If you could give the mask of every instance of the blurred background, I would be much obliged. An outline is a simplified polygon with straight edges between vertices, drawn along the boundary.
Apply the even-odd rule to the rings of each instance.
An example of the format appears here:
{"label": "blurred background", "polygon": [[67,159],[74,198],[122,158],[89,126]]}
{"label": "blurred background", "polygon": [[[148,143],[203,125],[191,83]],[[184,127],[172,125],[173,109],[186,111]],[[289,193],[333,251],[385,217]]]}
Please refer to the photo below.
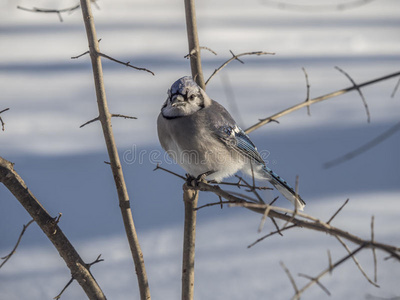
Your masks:
{"label": "blurred background", "polygon": [[[0,132],[0,156],[15,163],[15,168],[35,195],[52,216],[62,213],[60,226],[86,262],[93,261],[100,252],[106,261],[93,267],[92,272],[109,299],[138,298],[135,274],[124,232],[111,172],[104,162],[108,160],[100,124],[93,123],[80,129],[80,125],[98,115],[89,55],[71,59],[87,50],[86,34],[79,9],[62,15],[62,23],[56,14],[27,12],[16,7],[60,9],[76,6],[77,1],[19,1],[3,0],[0,4],[0,110],[11,108],[1,116],[5,123],[5,131]],[[205,79],[235,52],[270,51],[276,55],[242,57],[243,64],[235,60],[211,80],[207,87],[208,95],[225,106],[244,129],[264,118],[305,100],[307,90],[302,66],[308,71],[311,98],[351,86],[351,82],[333,67],[340,66],[358,83],[399,71],[400,54],[400,2],[395,0],[366,1],[351,9],[338,10],[336,5],[355,1],[290,1],[296,4],[313,6],[277,8],[273,1],[203,0],[196,3],[200,44],[215,50],[217,56],[206,50],[201,53]],[[176,299],[180,297],[181,235],[183,225],[182,180],[162,171],[153,171],[157,163],[183,175],[184,171],[167,159],[158,142],[156,120],[168,89],[175,80],[190,73],[189,61],[184,57],[188,52],[183,1],[174,0],[134,1],[98,1],[93,10],[101,51],[119,60],[150,69],[155,76],[103,59],[104,78],[109,108],[112,113],[136,116],[137,120],[113,119],[113,127],[132,204],[135,223],[143,249],[153,299]],[[351,201],[334,225],[368,238],[371,214],[376,216],[376,240],[396,245],[400,243],[397,225],[400,209],[400,145],[398,132],[370,150],[345,163],[324,170],[323,164],[359,147],[387,130],[399,120],[400,111],[399,92],[391,98],[398,77],[362,89],[372,118],[369,124],[361,98],[354,92],[311,106],[311,117],[304,108],[250,133],[253,142],[267,154],[267,164],[293,185],[298,174],[300,193],[307,203],[306,213],[327,220],[348,197]],[[317,233],[292,230],[283,237],[274,237],[250,249],[246,246],[276,228],[268,222],[260,235],[256,231],[261,217],[243,209],[211,207],[199,211],[196,262],[196,299],[288,299],[294,294],[289,281],[279,264],[282,259],[293,273],[317,274],[327,265],[326,250],[331,249],[334,260],[346,254],[334,240]],[[17,253],[0,271],[0,299],[50,299],[57,295],[69,280],[69,272],[53,247],[36,225],[32,224],[25,234]],[[379,267],[379,289],[370,286],[350,261],[323,281],[332,293],[331,299],[364,299],[370,297],[400,297],[398,265],[383,260],[381,255]],[[5,187],[0,185],[0,256],[6,255],[13,247],[22,228],[31,218]],[[85,299],[83,292],[75,282],[63,295],[61,299]],[[322,299],[329,297],[317,286],[304,293],[304,299]],[[371,253],[361,253],[368,274],[374,274]],[[199,204],[218,201],[217,196],[201,193]],[[268,201],[278,194],[267,190],[263,195]],[[300,287],[306,283],[306,279],[296,278]],[[279,200],[278,205],[290,207],[289,203]]]}

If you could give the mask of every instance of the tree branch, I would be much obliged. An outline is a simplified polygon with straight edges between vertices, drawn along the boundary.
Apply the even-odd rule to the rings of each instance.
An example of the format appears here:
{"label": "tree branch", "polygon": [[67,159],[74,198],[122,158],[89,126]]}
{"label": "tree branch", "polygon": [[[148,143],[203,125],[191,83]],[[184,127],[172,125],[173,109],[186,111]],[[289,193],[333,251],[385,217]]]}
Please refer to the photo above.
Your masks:
{"label": "tree branch", "polygon": [[135,265],[140,293],[141,299],[146,300],[151,299],[147,277],[142,252],[139,243],[134,223],[130,206],[129,198],[121,165],[117,149],[115,142],[111,124],[111,115],[108,110],[102,72],[102,67],[99,46],[89,0],[80,0],[81,4],[82,12],[89,44],[89,48],[92,64],[95,87],[99,113],[99,119],[101,123],[109,157],[112,171],[119,199],[119,203],[127,237],[130,247],[131,252]]}
{"label": "tree branch", "polygon": [[398,131],[400,130],[400,122],[398,122],[387,130],[373,139],[354,150],[342,156],[327,162],[322,166],[327,169],[352,159],[357,156],[367,151],[372,148],[381,143],[388,138]]}
{"label": "tree branch", "polygon": [[[0,115],[0,121],[2,129],[3,132],[5,129],[5,123],[1,117]],[[0,114],[4,112],[9,110],[9,108],[5,108],[7,109],[3,109],[1,112],[0,110]]]}
{"label": "tree branch", "polygon": [[337,96],[342,95],[351,91],[359,89],[363,87],[383,81],[400,75],[400,71],[374,79],[364,82],[356,86],[353,86],[336,91],[310,100],[305,102],[304,101],[300,103],[282,111],[275,114],[267,118],[261,120],[244,131],[248,134],[264,125],[276,120],[281,117],[288,114],[293,112],[301,108],[326,100]]}
{"label": "tree branch", "polygon": [[226,61],[218,68],[214,70],[214,71],[204,84],[207,85],[212,78],[220,71],[225,67],[231,62],[234,60],[237,60],[243,64],[244,62],[238,59],[239,57],[247,55],[273,55],[276,53],[259,51],[253,52],[249,52],[243,53],[236,55],[230,50],[231,54],[232,54],[232,58],[231,58]]}
{"label": "tree branch", "polygon": [[25,225],[23,225],[23,228],[15,245],[11,252],[7,255],[1,258],[1,259],[5,260],[0,264],[0,268],[4,266],[11,257],[15,254],[16,250],[17,249],[24,234],[26,230],[29,226],[31,224],[35,221],[33,219],[30,221]]}
{"label": "tree branch", "polygon": [[101,289],[90,272],[88,267],[83,261],[77,252],[57,224],[57,218],[52,218],[35,197],[22,179],[15,171],[12,163],[0,157],[0,180],[21,204],[39,226],[53,244],[67,265],[71,272],[72,278],[76,279],[85,292],[89,299],[106,299]]}

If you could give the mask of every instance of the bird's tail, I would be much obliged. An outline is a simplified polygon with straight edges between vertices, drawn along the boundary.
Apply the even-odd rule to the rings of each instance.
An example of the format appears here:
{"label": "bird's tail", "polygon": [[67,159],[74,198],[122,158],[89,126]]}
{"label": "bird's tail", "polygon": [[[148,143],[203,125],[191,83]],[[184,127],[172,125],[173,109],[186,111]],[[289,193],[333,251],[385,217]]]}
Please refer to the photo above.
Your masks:
{"label": "bird's tail", "polygon": [[287,199],[295,205],[297,209],[302,211],[303,210],[306,203],[301,199],[300,195],[296,194],[295,190],[282,178],[280,176],[270,169],[264,165],[263,169],[265,176],[276,189]]}

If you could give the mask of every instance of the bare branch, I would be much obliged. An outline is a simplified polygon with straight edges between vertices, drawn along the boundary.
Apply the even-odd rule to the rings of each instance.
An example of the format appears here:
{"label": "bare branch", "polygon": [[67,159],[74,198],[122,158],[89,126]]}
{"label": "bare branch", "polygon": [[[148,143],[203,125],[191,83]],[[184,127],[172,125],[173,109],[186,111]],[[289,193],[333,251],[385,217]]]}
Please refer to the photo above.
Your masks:
{"label": "bare branch", "polygon": [[99,117],[97,117],[93,119],[88,121],[85,123],[79,126],[81,127],[78,128],[81,128],[87,125],[96,121],[99,121]]}
{"label": "bare branch", "polygon": [[101,123],[104,137],[110,162],[111,169],[117,191],[119,204],[127,238],[135,267],[139,289],[141,299],[151,299],[148,281],[142,252],[134,223],[130,205],[130,201],[120,160],[113,133],[111,122],[111,116],[108,107],[102,73],[101,55],[98,40],[96,34],[94,21],[89,0],[80,0],[83,18],[87,35],[92,66],[97,101],[99,113],[99,119]]}
{"label": "bare branch", "polygon": [[[74,277],[71,277],[67,284],[64,287],[58,295],[53,298],[54,299],[60,299],[62,295],[69,286],[74,280]],[[101,255],[101,253],[96,259],[96,260],[91,263],[86,264],[86,265],[89,270],[91,266],[97,263],[104,261],[104,259],[100,259]]]}
{"label": "bare branch", "polygon": [[395,98],[394,97],[399,87],[400,83],[400,78],[397,82],[397,84],[396,84],[394,89],[391,95],[391,98]]}
{"label": "bare branch", "polygon": [[[105,54],[100,52],[97,52],[98,55],[105,58],[115,62],[126,66],[140,71],[145,71],[152,74],[153,76],[155,75],[154,72],[150,71],[149,69],[138,67],[131,65],[129,61],[127,62],[123,62]],[[90,51],[87,51],[77,56],[74,56],[70,58],[72,59],[77,59],[87,54],[90,54]]]}
{"label": "bare branch", "polygon": [[23,228],[15,245],[11,252],[7,255],[1,258],[3,260],[5,260],[0,264],[0,268],[7,263],[7,262],[13,255],[16,251],[26,230],[29,226],[31,224],[35,221],[33,219],[30,221],[25,225],[23,225]]}
{"label": "bare branch", "polygon": [[72,12],[75,10],[79,9],[80,5],[81,4],[78,4],[74,6],[69,8],[61,9],[51,9],[37,8],[35,7],[31,9],[19,6],[17,6],[17,10],[18,9],[26,11],[38,13],[54,13],[58,15],[60,22],[64,22],[63,21],[61,14],[61,13],[66,12]]}
{"label": "bare branch", "polygon": [[67,284],[64,287],[58,295],[53,298],[53,299],[57,300],[61,298],[62,295],[69,286],[74,280],[74,279],[75,278],[71,277]]}
{"label": "bare branch", "polygon": [[[367,280],[370,284],[374,285],[374,286],[379,288],[379,285],[378,285],[371,280],[365,272],[362,267],[358,261],[355,256],[352,256],[352,258],[354,262],[362,274]],[[346,250],[350,255],[351,251],[349,248],[340,237],[336,236],[336,238]],[[376,248],[372,248],[374,252],[375,249]]]}
{"label": "bare branch", "polygon": [[353,86],[346,88],[315,98],[311,99],[307,102],[303,101],[300,103],[264,119],[259,119],[261,120],[244,131],[248,134],[264,125],[276,120],[277,119],[304,107],[309,106],[313,104],[318,103],[331,98],[344,94],[362,87],[377,83],[400,75],[400,71],[395,73],[391,74],[367,81],[360,84],[357,87]]}
{"label": "bare branch", "polygon": [[156,167],[153,171],[159,170],[159,169],[171,174],[180,178],[184,180],[186,180],[186,178],[185,177],[178,174],[162,167],[161,167],[158,163]]}
{"label": "bare branch", "polygon": [[322,166],[325,168],[330,168],[346,161],[350,160],[355,157],[365,152],[386,140],[387,139],[395,133],[400,130],[400,122],[398,122],[387,130],[373,139],[354,150],[342,156],[327,162]]}
{"label": "bare branch", "polygon": [[[2,127],[2,131],[6,130],[5,129],[5,123],[2,119],[0,115],[0,122]],[[7,109],[3,109],[1,112],[0,110],[0,114],[4,112],[9,110],[9,108],[5,108]]]}
{"label": "bare branch", "polygon": [[296,295],[300,292],[299,291],[293,277],[292,276],[289,270],[281,260],[280,264],[282,268],[283,268],[289,279],[295,291]]}
{"label": "bare branch", "polygon": [[334,67],[338,70],[348,78],[356,89],[360,96],[364,105],[366,111],[367,117],[367,122],[370,123],[370,114],[369,110],[368,105],[364,96],[360,88],[359,87],[352,78],[349,74],[342,69],[337,66]]}
{"label": "bare branch", "polygon": [[5,186],[14,196],[31,216],[55,247],[71,271],[72,276],[77,280],[84,290],[89,299],[105,299],[105,296],[94,278],[88,268],[72,245],[57,224],[58,218],[52,218],[35,197],[22,179],[15,171],[12,163],[0,157],[0,180]]}
{"label": "bare branch", "polygon": [[365,247],[365,245],[363,244],[346,256],[341,259],[331,266],[330,266],[315,277],[313,277],[308,284],[307,284],[302,288],[294,295],[292,299],[294,300],[298,300],[303,292],[315,283],[316,283],[325,275],[329,273],[334,269],[344,262],[348,260],[349,258],[353,256]]}
{"label": "bare branch", "polygon": [[315,282],[326,294],[330,296],[331,294],[327,288],[323,285],[322,284],[319,280],[318,278],[315,278],[305,274],[299,273],[298,276],[306,278],[310,280],[315,281]]}
{"label": "bare branch", "polygon": [[[207,50],[213,54],[216,55],[218,54],[213,50],[210,48],[204,46],[200,46],[199,48],[200,50],[202,49]],[[192,49],[192,51],[188,54],[183,57],[189,59],[191,57],[196,53],[196,49]]]}
{"label": "bare branch", "polygon": [[210,80],[220,71],[225,67],[231,62],[234,60],[237,60],[241,62],[241,63],[245,63],[237,58],[247,55],[258,55],[256,56],[265,55],[274,55],[275,53],[259,51],[255,52],[249,52],[243,53],[236,55],[234,55],[232,51],[230,51],[233,56],[233,57],[229,59],[225,62],[218,68],[214,70],[214,71],[211,75],[207,80],[205,84],[206,86]]}
{"label": "bare branch", "polygon": [[[305,76],[307,92],[306,93],[306,100],[305,100],[306,102],[310,100],[310,86],[309,82],[308,75],[305,68],[303,66],[302,68],[303,72]],[[310,110],[310,106],[307,106],[307,113],[310,117],[311,115]]]}
{"label": "bare branch", "polygon": [[115,62],[140,71],[145,71],[152,74],[154,77],[155,73],[145,68],[142,68],[131,65],[129,61],[127,62],[123,62],[113,58],[107,55],[100,52],[98,54],[103,57]]}
{"label": "bare branch", "polygon": [[329,225],[330,223],[338,214],[344,207],[349,201],[349,197],[344,203],[333,215],[328,221],[327,224]]}
{"label": "bare branch", "polygon": [[[374,281],[376,284],[377,280],[377,261],[376,252],[375,248],[372,248],[373,257],[374,265]],[[373,244],[374,240],[374,216],[372,216],[371,219],[371,241]]]}

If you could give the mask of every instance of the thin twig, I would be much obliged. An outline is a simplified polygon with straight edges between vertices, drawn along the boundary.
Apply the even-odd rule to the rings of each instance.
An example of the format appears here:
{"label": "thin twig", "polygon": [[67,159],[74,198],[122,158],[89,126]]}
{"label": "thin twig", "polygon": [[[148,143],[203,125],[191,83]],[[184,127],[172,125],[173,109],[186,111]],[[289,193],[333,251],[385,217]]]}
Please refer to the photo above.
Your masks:
{"label": "thin twig", "polygon": [[232,51],[230,51],[233,56],[233,57],[224,62],[219,68],[215,69],[213,73],[211,75],[207,80],[205,84],[206,86],[210,80],[220,71],[225,67],[231,62],[234,60],[238,60],[242,63],[244,62],[240,60],[237,58],[242,56],[249,55],[274,55],[275,53],[259,51],[255,52],[249,52],[243,53],[236,55],[234,55]]}
{"label": "thin twig", "polygon": [[396,84],[394,89],[393,90],[392,95],[391,93],[391,98],[395,98],[394,97],[399,87],[400,83],[400,77]]}
{"label": "thin twig", "polygon": [[[310,86],[309,82],[308,75],[305,68],[303,66],[302,68],[303,72],[305,76],[306,83],[306,87],[307,91],[306,92],[306,100],[305,100],[306,102],[310,100]],[[311,116],[310,110],[310,106],[307,106],[307,112],[308,116]]]}
{"label": "thin twig", "polygon": [[322,278],[325,275],[329,273],[334,269],[344,262],[348,260],[349,258],[353,256],[365,247],[365,244],[362,244],[356,249],[338,261],[334,264],[330,266],[315,277],[313,277],[308,284],[307,284],[302,288],[296,292],[292,299],[296,300],[300,299],[301,294],[307,289]]}
{"label": "thin twig", "polygon": [[[375,248],[372,248],[373,257],[374,265],[374,281],[376,284],[377,280],[377,261],[376,252]],[[371,241],[373,244],[374,240],[374,216],[372,216],[371,219]]]}
{"label": "thin twig", "polygon": [[289,270],[281,260],[280,264],[282,268],[283,268],[289,279],[294,289],[296,294],[300,292],[299,291],[296,284],[294,279],[291,274]]}
{"label": "thin twig", "polygon": [[[133,65],[131,65],[129,61],[127,62],[123,62],[105,54],[100,52],[97,52],[98,55],[105,58],[115,62],[126,66],[140,71],[145,71],[152,74],[154,77],[155,73],[146,68],[137,67]],[[71,57],[71,59],[77,59],[85,55],[90,53],[90,51],[87,51],[79,55]]]}
{"label": "thin twig", "polygon": [[319,280],[318,278],[315,278],[305,274],[301,273],[299,273],[298,276],[306,278],[310,280],[315,281],[315,282],[329,297],[331,294],[327,288],[323,285],[322,284]]}
{"label": "thin twig", "polygon": [[131,65],[129,61],[127,62],[123,62],[116,59],[114,59],[114,58],[102,53],[97,53],[101,56],[115,62],[140,71],[145,71],[152,74],[154,77],[155,73],[149,70],[150,69],[138,67]]}
{"label": "thin twig", "polygon": [[145,267],[143,254],[141,249],[132,214],[129,197],[121,164],[112,128],[111,119],[111,115],[108,108],[103,77],[100,49],[96,33],[93,15],[91,9],[91,5],[89,0],[80,0],[83,18],[89,45],[90,54],[92,66],[99,116],[110,162],[115,185],[118,197],[118,201],[124,225],[126,235],[129,245],[136,272],[141,300],[151,300],[147,275]]}
{"label": "thin twig", "polygon": [[0,264],[0,268],[7,263],[8,260],[13,256],[17,249],[26,230],[29,226],[31,224],[35,221],[33,219],[30,221],[25,225],[23,225],[23,228],[13,249],[12,250],[9,254],[3,257],[0,258],[3,260],[5,260]]}
{"label": "thin twig", "polygon": [[[362,274],[367,280],[370,284],[374,285],[374,286],[379,288],[379,285],[378,285],[371,280],[368,276],[363,269],[361,265],[358,261],[355,256],[352,256],[352,258],[354,262]],[[351,253],[351,251],[344,241],[339,237],[337,235],[336,238],[346,250],[349,253]],[[375,249],[373,248],[372,248],[373,250]]]}
{"label": "thin twig", "polygon": [[[119,114],[111,114],[111,117],[119,117],[127,119],[136,119],[138,118],[130,116]],[[80,126],[79,128],[81,128],[87,125],[96,121],[99,121],[100,120],[99,117],[97,117],[93,119],[88,121]]]}
{"label": "thin twig", "polygon": [[328,226],[330,223],[338,214],[344,207],[349,201],[349,197],[344,203],[332,216],[327,222]]}
{"label": "thin twig", "polygon": [[14,164],[0,157],[0,180],[4,185],[16,198],[27,211],[53,244],[68,267],[85,292],[88,298],[93,299],[107,299],[91,273],[76,250],[64,234],[56,222],[58,218],[52,218],[35,197],[20,176],[14,171]]}
{"label": "thin twig", "polygon": [[64,292],[74,280],[74,279],[75,278],[71,277],[67,284],[64,287],[58,295],[53,298],[53,299],[57,300],[61,298],[61,297]]}
{"label": "thin twig", "polygon": [[282,231],[285,231],[292,228],[297,227],[297,225],[293,224],[291,225],[281,229],[279,229],[275,231],[271,232],[268,234],[258,239],[254,242],[246,247],[249,248],[253,247],[253,246],[267,238],[276,234],[278,234],[282,236]]}
{"label": "thin twig", "polygon": [[291,113],[304,107],[312,105],[323,101],[331,98],[339,96],[362,87],[377,83],[400,75],[400,72],[397,72],[367,81],[360,84],[357,87],[353,86],[339,90],[333,92],[316,98],[311,99],[307,102],[303,101],[300,103],[284,110],[273,115],[267,118],[262,119],[261,120],[244,131],[248,134],[264,125],[276,120],[281,117]]}
{"label": "thin twig", "polygon": [[395,133],[400,130],[400,122],[398,122],[387,130],[373,139],[354,150],[342,156],[332,160],[325,163],[324,163],[323,167],[327,169],[349,160],[365,152],[386,140],[387,139]]}
{"label": "thin twig", "polygon": [[[0,115],[0,120],[2,128],[2,131],[6,130],[5,129],[5,123],[1,117]],[[7,109],[3,109],[1,112],[0,110],[0,114],[4,112],[9,110],[9,108],[5,108]]]}
{"label": "thin twig", "polygon": [[364,105],[366,111],[367,117],[367,122],[370,123],[370,114],[369,110],[368,105],[364,96],[360,88],[359,87],[352,78],[349,74],[339,67],[337,66],[335,66],[335,70],[336,69],[346,76],[351,82],[356,89],[360,96]]}
{"label": "thin twig", "polygon": [[186,178],[185,177],[178,174],[162,167],[158,164],[157,164],[156,168],[152,171],[160,170],[164,171],[180,178],[184,180],[186,180]]}

